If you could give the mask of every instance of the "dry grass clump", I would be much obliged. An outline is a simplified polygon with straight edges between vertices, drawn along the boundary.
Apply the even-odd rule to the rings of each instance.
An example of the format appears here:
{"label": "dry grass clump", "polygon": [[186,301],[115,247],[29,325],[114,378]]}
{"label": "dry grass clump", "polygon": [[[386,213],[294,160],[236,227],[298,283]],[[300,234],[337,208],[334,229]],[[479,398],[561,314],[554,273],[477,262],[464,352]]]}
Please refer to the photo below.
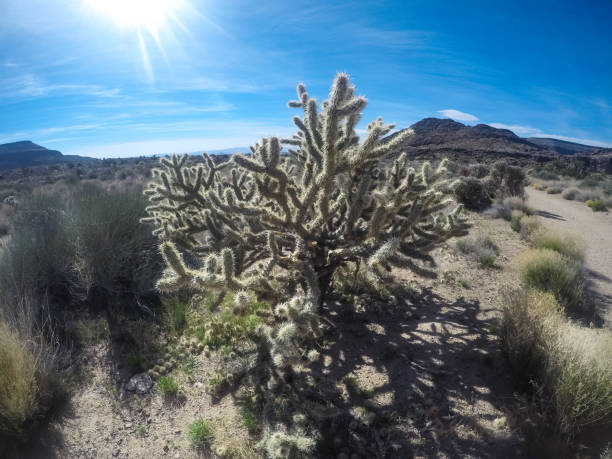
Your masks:
{"label": "dry grass clump", "polygon": [[538,217],[534,215],[523,216],[520,220],[520,224],[519,233],[523,239],[531,239],[533,235],[538,233],[541,229],[541,225],[540,221]]}
{"label": "dry grass clump", "polygon": [[585,252],[586,248],[585,244],[582,240],[570,233],[547,230],[535,233],[533,240],[535,247],[539,249],[549,249],[557,252],[577,262],[583,263],[585,258]]}
{"label": "dry grass clump", "polygon": [[562,193],[563,190],[564,189],[557,185],[551,185],[546,188],[545,191],[548,194],[558,194]]}
{"label": "dry grass clump", "polygon": [[564,190],[561,195],[563,199],[570,200],[580,200],[581,198],[581,191],[575,187],[571,187]]}
{"label": "dry grass clump", "polygon": [[552,293],[560,304],[570,310],[577,310],[584,307],[583,294],[583,280],[581,264],[550,249],[545,248],[541,249],[534,249],[524,252],[517,257],[517,263],[519,274],[523,283],[528,287],[542,291]]}
{"label": "dry grass clump", "polygon": [[552,294],[527,290],[504,291],[505,304],[500,335],[503,347],[517,375],[526,382],[532,380],[541,399],[540,403],[549,414],[555,430],[569,440],[579,433],[591,427],[602,428],[612,423],[612,335],[606,331],[582,328],[571,323],[563,316],[563,309]]}
{"label": "dry grass clump", "polygon": [[495,243],[487,236],[480,236],[474,237],[465,237],[456,241],[456,248],[461,252],[468,255],[479,263],[481,267],[490,267],[494,265],[495,260],[499,253],[499,249]]}
{"label": "dry grass clump", "polygon": [[8,327],[6,323],[0,321],[0,437],[12,437],[21,435],[26,422],[30,420],[37,411],[36,360],[35,357],[20,336]]}

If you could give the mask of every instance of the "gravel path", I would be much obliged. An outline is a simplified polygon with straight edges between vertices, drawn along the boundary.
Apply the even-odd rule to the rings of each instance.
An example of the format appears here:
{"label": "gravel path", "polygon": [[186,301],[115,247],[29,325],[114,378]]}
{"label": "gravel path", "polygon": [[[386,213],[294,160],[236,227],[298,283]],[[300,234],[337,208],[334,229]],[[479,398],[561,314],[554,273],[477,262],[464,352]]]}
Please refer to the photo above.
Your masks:
{"label": "gravel path", "polygon": [[557,229],[569,231],[581,237],[586,242],[586,264],[588,271],[588,278],[593,282],[592,286],[600,312],[608,327],[612,329],[612,214],[608,212],[594,212],[583,203],[565,200],[558,195],[551,195],[544,192],[529,188],[527,192],[529,206],[535,209],[547,227]]}

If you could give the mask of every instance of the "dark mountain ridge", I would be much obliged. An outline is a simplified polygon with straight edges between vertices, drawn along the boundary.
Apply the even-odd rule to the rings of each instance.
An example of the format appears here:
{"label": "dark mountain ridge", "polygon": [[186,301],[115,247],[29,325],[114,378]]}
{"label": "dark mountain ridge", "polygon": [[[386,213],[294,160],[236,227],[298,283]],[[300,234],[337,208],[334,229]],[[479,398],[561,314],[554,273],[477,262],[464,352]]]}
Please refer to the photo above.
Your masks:
{"label": "dark mountain ridge", "polygon": [[48,149],[30,141],[19,141],[0,145],[0,170],[12,169],[23,167],[32,167],[36,166],[78,161],[85,161],[94,160],[94,158],[85,157],[74,155],[63,155],[60,151]]}
{"label": "dark mountain ridge", "polygon": [[564,155],[583,154],[592,154],[602,149],[599,147],[572,142],[551,138],[545,138],[531,137],[526,140],[541,147],[555,151],[560,154]]}
{"label": "dark mountain ridge", "polygon": [[539,161],[549,160],[556,156],[555,152],[540,146],[518,136],[509,130],[496,128],[483,124],[468,126],[450,119],[426,118],[410,126],[414,133],[403,144],[399,151],[405,151],[410,155],[415,157],[424,156],[447,156],[453,158],[469,156],[471,160],[476,161],[489,160],[504,157],[511,157],[521,159],[533,159]]}

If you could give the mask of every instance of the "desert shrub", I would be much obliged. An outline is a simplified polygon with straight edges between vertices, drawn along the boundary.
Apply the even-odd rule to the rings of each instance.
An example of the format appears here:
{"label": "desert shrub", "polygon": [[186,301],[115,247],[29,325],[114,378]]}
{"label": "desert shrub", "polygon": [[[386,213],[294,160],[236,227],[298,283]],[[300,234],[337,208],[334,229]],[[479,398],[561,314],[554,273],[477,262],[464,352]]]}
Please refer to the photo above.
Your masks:
{"label": "desert shrub", "polygon": [[[430,251],[450,238],[468,234],[461,205],[450,211],[452,188],[444,160],[436,167],[425,161],[418,172],[409,165],[407,154],[396,155],[388,165],[380,160],[397,152],[413,132],[407,129],[390,138],[392,125],[385,125],[380,118],[368,125],[365,137],[361,142],[355,128],[367,101],[356,95],[347,75],[337,74],[328,99],[319,105],[300,83],[297,88],[298,100],[289,102],[290,107],[302,109],[305,116],[292,118],[299,132],[289,139],[265,138],[251,148],[251,155],[234,154],[229,161],[216,163],[206,154],[197,162],[187,155],[161,159],[160,168],[153,170],[154,182],[144,191],[151,199],[148,222],[154,223],[167,268],[156,286],[165,292],[189,289],[234,294],[233,316],[241,317],[257,299],[275,304],[257,329],[260,345],[253,377],[264,407],[262,445],[272,457],[310,454],[320,429],[308,415],[308,403],[299,397],[312,390],[303,372],[293,370],[319,358],[312,342],[323,334],[325,327],[318,312],[336,271],[349,262],[360,262],[380,284],[389,280],[391,267],[402,267],[424,276],[433,276]],[[228,310],[220,308],[208,322],[227,325],[232,319],[222,316]],[[292,374],[290,381],[277,378],[282,374]],[[281,155],[283,144],[288,146],[289,155]],[[296,390],[284,391],[288,383]]]}
{"label": "desert shrub", "polygon": [[569,233],[560,232],[556,232],[549,230],[537,232],[534,236],[533,240],[535,248],[553,250],[575,261],[580,263],[584,262],[585,254],[585,246],[584,242],[575,236]]}
{"label": "desert shrub", "polygon": [[161,262],[157,250],[157,241],[139,221],[145,214],[146,201],[139,192],[106,191],[94,185],[83,189],[73,199],[70,210],[77,235],[75,264],[78,268],[80,283],[86,291],[94,289],[107,295],[118,296],[127,294],[141,296],[151,293],[154,289],[154,280],[161,269]]}
{"label": "desert shrub", "polygon": [[4,322],[0,321],[0,438],[19,436],[23,431],[25,424],[32,419],[37,409],[36,364],[35,357],[28,348],[27,344],[13,331]]}
{"label": "desert shrub", "polygon": [[512,211],[515,210],[521,211],[524,215],[529,215],[533,214],[533,209],[529,208],[523,198],[516,196],[511,197],[504,198],[501,204]]}
{"label": "desert shrub", "polygon": [[517,260],[519,274],[523,283],[530,288],[552,293],[561,305],[572,310],[579,309],[584,306],[583,297],[583,279],[581,265],[575,261],[567,258],[554,250],[546,249],[533,249],[520,254]]}
{"label": "desert shrub", "polygon": [[533,235],[538,233],[540,231],[541,225],[540,221],[538,217],[534,215],[525,215],[520,220],[520,226],[519,233],[523,239],[531,239]]}
{"label": "desert shrub", "polygon": [[533,188],[540,191],[544,191],[547,187],[547,185],[541,182],[534,182],[532,185]]}
{"label": "desert shrub", "polygon": [[571,187],[573,188],[568,188],[563,191],[562,193],[562,197],[567,200],[581,200],[579,199],[581,192],[577,188]]}
{"label": "desert shrub", "polygon": [[564,189],[560,186],[556,185],[553,185],[546,188],[545,191],[548,194],[561,194],[563,190]]}
{"label": "desert shrub", "polygon": [[462,238],[463,239],[458,239],[456,243],[456,248],[461,252],[468,255],[479,263],[483,267],[490,267],[494,265],[495,260],[499,253],[499,249],[495,243],[487,236],[470,237]]}
{"label": "desert shrub", "polygon": [[188,430],[187,434],[189,439],[194,446],[198,448],[203,448],[210,445],[214,437],[212,426],[212,422],[209,420],[205,420],[201,418],[195,419],[195,421],[188,425]]}
{"label": "desert shrub", "polygon": [[474,177],[463,177],[454,188],[454,193],[456,200],[462,204],[467,208],[473,210],[482,210],[488,207],[491,203],[491,199],[490,194],[485,184],[480,180]]}
{"label": "desert shrub", "polygon": [[595,212],[602,211],[606,211],[607,209],[605,204],[603,200],[601,199],[598,199],[594,200],[587,200],[585,204]]}
{"label": "desert shrub", "polygon": [[523,212],[519,210],[514,210],[511,212],[510,225],[511,229],[516,232],[520,232],[521,228],[521,221],[524,216]]}
{"label": "desert shrub", "polygon": [[517,375],[526,386],[529,381],[534,381],[542,410],[549,413],[549,420],[555,429],[568,440],[588,428],[605,428],[612,423],[612,336],[608,331],[579,327],[566,320],[560,306],[552,294],[532,291],[517,290],[504,292],[505,303],[500,335],[503,348]]}

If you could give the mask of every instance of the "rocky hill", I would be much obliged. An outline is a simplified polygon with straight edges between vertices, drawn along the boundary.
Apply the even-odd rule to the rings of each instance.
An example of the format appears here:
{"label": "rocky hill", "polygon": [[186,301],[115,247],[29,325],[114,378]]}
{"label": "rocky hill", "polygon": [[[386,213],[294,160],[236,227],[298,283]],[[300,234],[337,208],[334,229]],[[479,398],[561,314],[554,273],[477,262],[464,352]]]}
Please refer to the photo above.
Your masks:
{"label": "rocky hill", "polygon": [[92,158],[84,157],[73,155],[64,155],[60,152],[56,150],[50,150],[46,148],[29,141],[20,141],[0,145],[0,170],[12,169],[23,167],[29,167],[76,161],[86,161],[94,159]]}
{"label": "rocky hill", "polygon": [[532,137],[526,140],[543,148],[552,150],[560,154],[566,155],[581,154],[591,154],[600,150],[602,148],[598,147],[550,138],[542,138]]}
{"label": "rocky hill", "polygon": [[446,156],[454,158],[469,156],[472,161],[484,161],[504,157],[541,161],[545,161],[556,157],[556,152],[540,146],[518,136],[509,130],[496,128],[482,124],[474,126],[467,126],[463,124],[449,119],[426,118],[409,127],[416,133],[407,140],[400,150],[405,151],[413,157],[426,156]]}

